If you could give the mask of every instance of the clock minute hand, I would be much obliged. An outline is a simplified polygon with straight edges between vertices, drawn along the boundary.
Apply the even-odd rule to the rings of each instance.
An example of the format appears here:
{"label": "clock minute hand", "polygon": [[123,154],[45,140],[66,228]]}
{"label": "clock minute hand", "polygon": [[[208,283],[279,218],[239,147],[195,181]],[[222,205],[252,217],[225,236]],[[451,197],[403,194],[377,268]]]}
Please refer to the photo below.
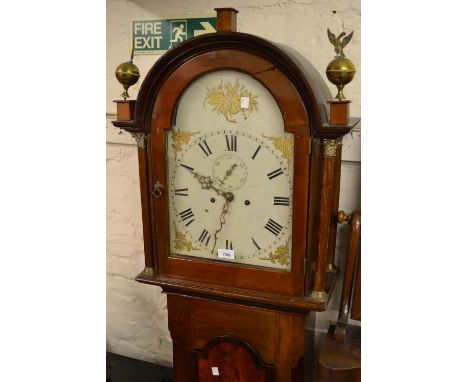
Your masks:
{"label": "clock minute hand", "polygon": [[230,201],[227,197],[224,203],[221,214],[219,220],[220,225],[218,229],[215,231],[214,236],[214,240],[213,247],[211,252],[213,253],[216,247],[217,242],[218,238],[217,236],[221,231],[223,227],[226,222],[225,217],[229,209]]}
{"label": "clock minute hand", "polygon": [[224,196],[225,200],[219,220],[220,226],[215,232],[214,237],[214,242],[213,246],[212,251],[213,252],[216,246],[218,237],[217,236],[221,231],[223,227],[226,222],[225,217],[229,209],[230,204],[234,198],[233,192],[225,192],[218,188],[213,186],[213,182],[209,176],[205,176],[200,174],[196,172],[192,172],[192,173],[198,181],[203,189],[212,189],[219,195]]}

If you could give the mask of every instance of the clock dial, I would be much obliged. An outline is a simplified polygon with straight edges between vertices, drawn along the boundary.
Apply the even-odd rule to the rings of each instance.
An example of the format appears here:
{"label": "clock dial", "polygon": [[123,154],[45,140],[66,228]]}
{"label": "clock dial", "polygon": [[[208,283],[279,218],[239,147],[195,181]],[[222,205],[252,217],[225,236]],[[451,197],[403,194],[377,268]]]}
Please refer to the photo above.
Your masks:
{"label": "clock dial", "polygon": [[[180,101],[176,119],[176,124],[168,135],[167,147],[170,224],[170,255],[191,256],[218,261],[231,262],[290,270],[292,221],[293,151],[293,134],[284,133],[283,119],[278,107],[272,96],[259,82],[244,74],[233,71],[221,71],[206,75],[195,81],[184,93]],[[210,94],[215,90],[219,90],[216,100],[232,96],[229,111],[222,104],[210,103]],[[231,256],[218,257],[218,250],[231,250]],[[242,102],[244,107],[233,107],[232,102]]]}

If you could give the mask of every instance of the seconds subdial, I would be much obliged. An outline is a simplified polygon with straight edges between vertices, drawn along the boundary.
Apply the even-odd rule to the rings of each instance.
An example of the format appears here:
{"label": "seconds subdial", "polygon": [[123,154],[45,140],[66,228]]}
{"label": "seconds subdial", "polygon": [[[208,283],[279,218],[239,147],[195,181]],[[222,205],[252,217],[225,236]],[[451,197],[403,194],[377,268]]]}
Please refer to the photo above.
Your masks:
{"label": "seconds subdial", "polygon": [[248,174],[247,167],[243,160],[236,154],[230,153],[220,155],[214,162],[212,169],[213,177],[223,190],[230,191],[236,190],[242,187],[246,182]]}

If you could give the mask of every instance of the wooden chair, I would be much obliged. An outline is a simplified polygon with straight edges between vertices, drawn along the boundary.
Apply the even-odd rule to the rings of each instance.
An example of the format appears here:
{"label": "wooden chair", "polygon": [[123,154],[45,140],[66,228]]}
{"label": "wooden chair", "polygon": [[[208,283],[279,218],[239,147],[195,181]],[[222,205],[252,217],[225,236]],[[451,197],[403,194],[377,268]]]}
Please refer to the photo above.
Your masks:
{"label": "wooden chair", "polygon": [[339,315],[336,325],[331,325],[326,336],[320,344],[318,357],[317,382],[356,382],[361,380],[361,326],[348,325],[349,314],[353,320],[361,320],[360,279],[360,232],[361,224],[359,211],[355,212],[349,217],[341,210],[337,215],[340,223],[348,221],[350,225],[350,230],[348,242],[348,251],[346,261]]}

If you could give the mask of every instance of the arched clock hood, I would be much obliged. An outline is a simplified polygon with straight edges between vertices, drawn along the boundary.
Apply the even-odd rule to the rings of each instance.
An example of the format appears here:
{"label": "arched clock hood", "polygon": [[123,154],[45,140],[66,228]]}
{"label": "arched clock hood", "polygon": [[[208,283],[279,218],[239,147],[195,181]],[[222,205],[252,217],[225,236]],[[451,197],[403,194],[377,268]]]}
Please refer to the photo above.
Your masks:
{"label": "arched clock hood", "polygon": [[[322,78],[317,71],[301,54],[289,47],[271,42],[267,40],[250,34],[235,32],[219,32],[195,37],[187,40],[167,52],[155,63],[146,76],[140,88],[135,107],[135,120],[127,125],[127,131],[140,131],[149,132],[151,121],[152,111],[156,97],[161,86],[167,77],[182,64],[201,54],[223,49],[229,49],[248,52],[263,58],[274,64],[268,70],[281,70],[295,87],[301,98],[307,111],[310,124],[310,132],[312,136],[322,136],[321,131],[330,137],[330,125],[325,132],[322,128],[328,123],[327,102],[333,99],[330,91]],[[343,128],[339,128],[342,136]]]}

